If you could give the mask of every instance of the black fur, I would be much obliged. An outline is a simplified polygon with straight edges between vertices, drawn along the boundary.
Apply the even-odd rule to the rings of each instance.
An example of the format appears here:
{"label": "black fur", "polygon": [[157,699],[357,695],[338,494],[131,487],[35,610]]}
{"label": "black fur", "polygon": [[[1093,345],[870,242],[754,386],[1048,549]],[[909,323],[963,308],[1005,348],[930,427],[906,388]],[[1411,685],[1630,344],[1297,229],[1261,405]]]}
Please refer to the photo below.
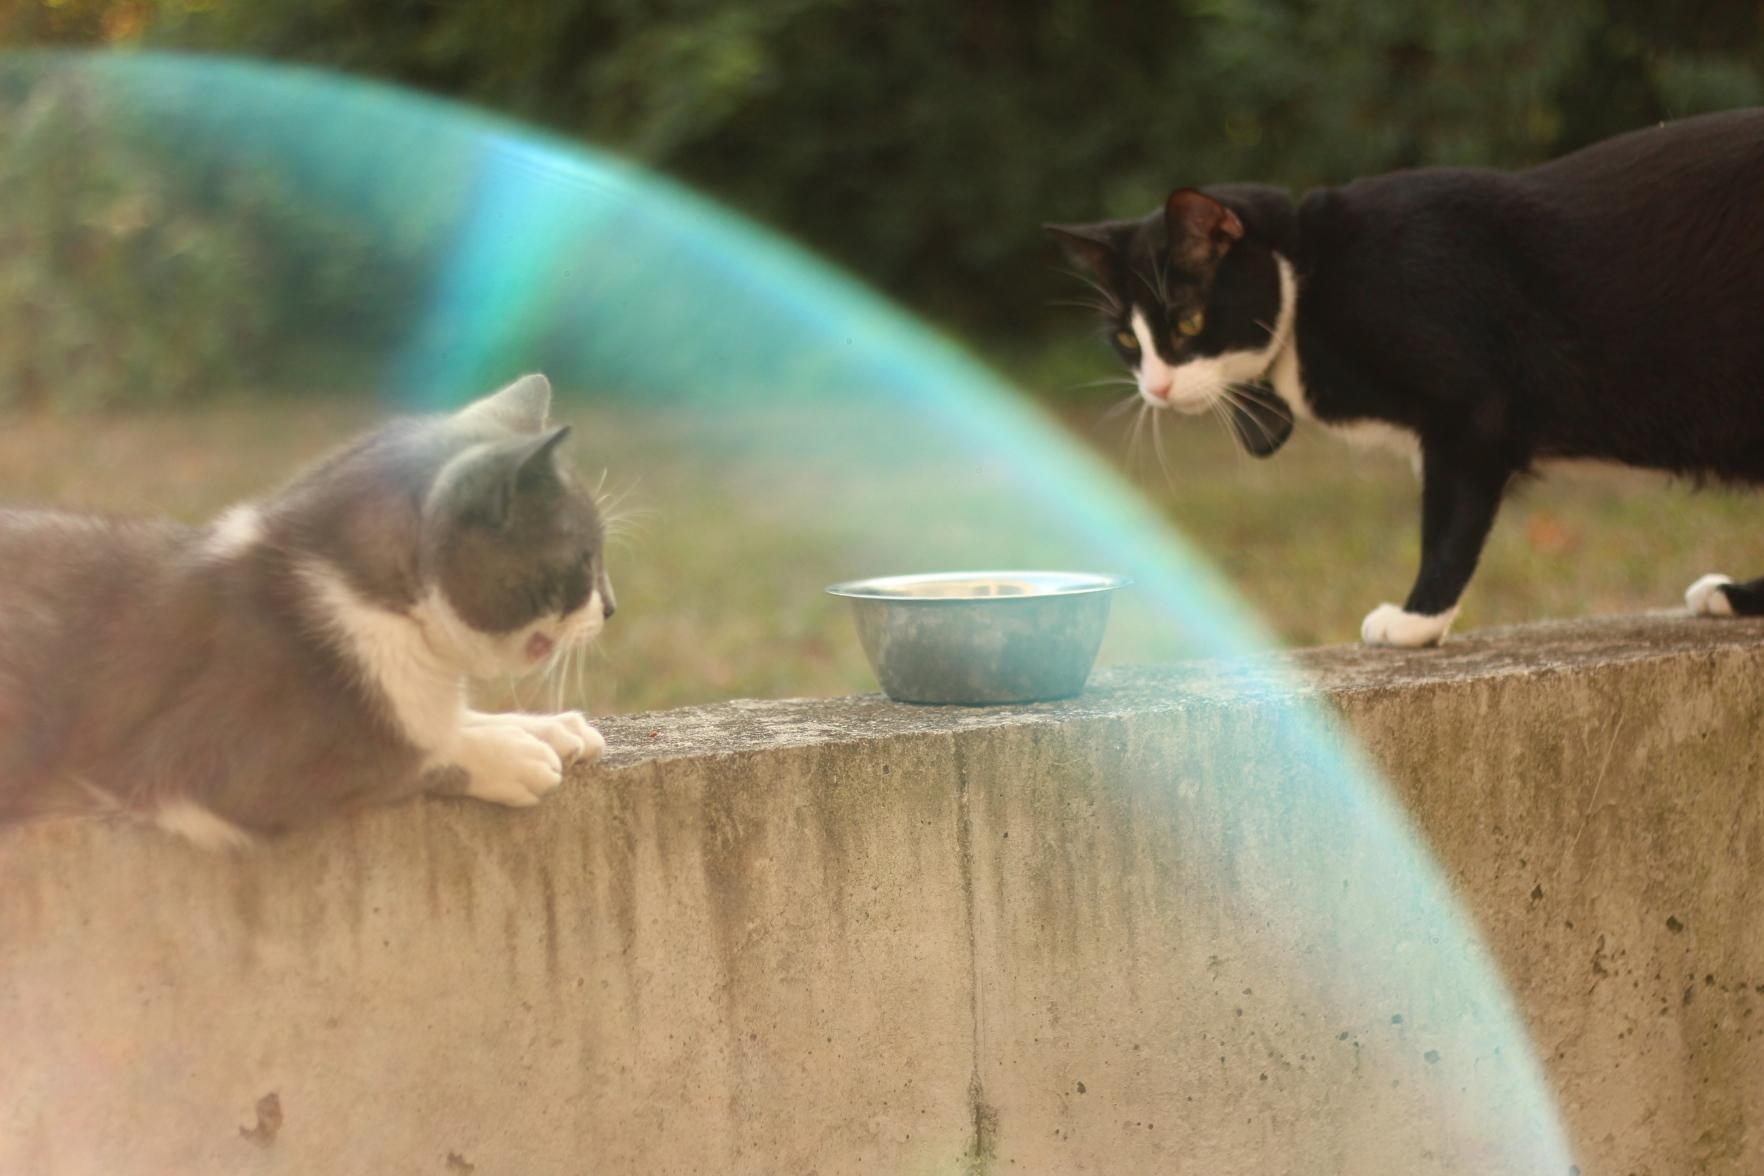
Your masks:
{"label": "black fur", "polygon": [[[1322,422],[1382,421],[1415,434],[1423,456],[1422,566],[1404,608],[1435,616],[1455,606],[1474,569],[1506,486],[1541,458],[1594,457],[1691,477],[1764,483],[1764,109],[1699,117],[1614,138],[1528,171],[1433,169],[1394,173],[1308,194],[1296,207],[1279,190],[1256,186],[1213,186],[1203,191],[1236,214],[1246,231],[1215,267],[1165,292],[1173,305],[1205,295],[1209,328],[1222,340],[1255,339],[1278,287],[1268,255],[1288,257],[1299,281],[1294,335],[1308,407]],[[1133,269],[1174,249],[1166,215],[1060,230],[1069,250],[1121,301],[1147,296]],[[1723,589],[1736,612],[1764,614],[1764,580]],[[1089,253],[1073,237],[1097,243]]]}

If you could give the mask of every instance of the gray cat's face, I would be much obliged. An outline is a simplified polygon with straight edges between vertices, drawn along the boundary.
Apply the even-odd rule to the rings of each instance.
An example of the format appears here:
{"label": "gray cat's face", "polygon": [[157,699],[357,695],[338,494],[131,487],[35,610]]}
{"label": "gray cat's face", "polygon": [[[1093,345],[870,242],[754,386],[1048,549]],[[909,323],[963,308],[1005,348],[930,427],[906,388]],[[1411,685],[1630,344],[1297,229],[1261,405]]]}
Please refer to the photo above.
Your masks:
{"label": "gray cat's face", "polygon": [[261,531],[264,552],[287,551],[321,582],[341,581],[323,590],[333,614],[349,613],[347,629],[356,641],[369,640],[386,611],[416,620],[432,655],[453,669],[476,677],[498,677],[541,668],[553,655],[596,635],[613,609],[613,592],[604,561],[604,528],[596,504],[559,456],[569,427],[548,427],[550,387],[544,377],[532,374],[448,417],[394,422],[309,469],[295,483],[236,526],[235,544],[253,544]]}
{"label": "gray cat's face", "polygon": [[524,672],[544,664],[556,653],[596,636],[615,606],[604,558],[604,526],[593,498],[558,456],[570,427],[546,427],[549,388],[540,376],[528,378],[436,425],[450,453],[429,488],[423,504],[419,573],[426,589],[421,606],[434,637],[449,646],[469,672],[482,676]]}

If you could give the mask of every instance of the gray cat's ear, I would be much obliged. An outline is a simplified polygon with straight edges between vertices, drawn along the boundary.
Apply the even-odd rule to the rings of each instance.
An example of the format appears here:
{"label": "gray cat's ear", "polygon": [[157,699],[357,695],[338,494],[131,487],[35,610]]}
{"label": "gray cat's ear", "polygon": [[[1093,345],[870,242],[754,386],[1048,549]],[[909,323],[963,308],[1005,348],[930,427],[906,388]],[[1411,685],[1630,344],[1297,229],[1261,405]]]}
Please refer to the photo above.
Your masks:
{"label": "gray cat's ear", "polygon": [[562,425],[531,437],[524,437],[491,445],[471,457],[467,466],[459,472],[455,490],[457,507],[463,514],[482,521],[499,530],[506,528],[514,515],[516,503],[521,495],[554,483],[557,474],[555,451],[571,430],[571,425]]}
{"label": "gray cat's ear", "polygon": [[516,432],[537,433],[545,428],[551,397],[551,384],[545,375],[535,373],[526,375],[494,393],[469,405],[456,415],[463,421],[493,423]]}
{"label": "gray cat's ear", "polygon": [[1099,278],[1106,278],[1113,267],[1115,254],[1106,228],[1099,225],[1074,225],[1044,224],[1043,228],[1061,247],[1069,259],[1080,268]]}
{"label": "gray cat's ear", "polygon": [[1172,260],[1192,274],[1210,270],[1235,242],[1244,236],[1245,228],[1235,212],[1218,201],[1193,188],[1183,188],[1172,192],[1165,203],[1165,225]]}

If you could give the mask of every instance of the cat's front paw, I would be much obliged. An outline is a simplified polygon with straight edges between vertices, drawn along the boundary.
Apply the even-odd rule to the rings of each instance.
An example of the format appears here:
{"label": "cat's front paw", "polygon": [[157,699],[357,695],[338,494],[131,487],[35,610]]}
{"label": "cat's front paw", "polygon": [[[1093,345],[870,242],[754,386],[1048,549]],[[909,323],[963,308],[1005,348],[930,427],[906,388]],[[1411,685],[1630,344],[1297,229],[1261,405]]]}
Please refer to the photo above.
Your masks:
{"label": "cat's front paw", "polygon": [[528,730],[549,744],[567,762],[587,763],[596,760],[604,753],[606,746],[604,738],[579,712],[570,711],[552,715],[521,716],[530,721]]}
{"label": "cat's front paw", "polygon": [[1407,612],[1395,604],[1383,603],[1366,616],[1362,624],[1362,642],[1368,645],[1412,648],[1436,645],[1444,638],[1456,615],[1457,608],[1432,616]]}
{"label": "cat's front paw", "polygon": [[1702,577],[1691,585],[1685,592],[1685,603],[1693,615],[1728,617],[1734,615],[1733,605],[1721,587],[1733,583],[1730,577],[1718,574],[1710,574]]}
{"label": "cat's front paw", "polygon": [[546,743],[565,763],[594,761],[604,753],[606,745],[603,737],[580,712],[569,711],[551,715],[519,713],[474,713],[467,720],[468,726],[503,725],[526,732]]}
{"label": "cat's front paw", "polygon": [[540,737],[511,724],[487,723],[468,726],[461,731],[460,742],[452,761],[467,774],[464,794],[486,801],[514,807],[531,807],[563,782],[563,761],[558,752]]}

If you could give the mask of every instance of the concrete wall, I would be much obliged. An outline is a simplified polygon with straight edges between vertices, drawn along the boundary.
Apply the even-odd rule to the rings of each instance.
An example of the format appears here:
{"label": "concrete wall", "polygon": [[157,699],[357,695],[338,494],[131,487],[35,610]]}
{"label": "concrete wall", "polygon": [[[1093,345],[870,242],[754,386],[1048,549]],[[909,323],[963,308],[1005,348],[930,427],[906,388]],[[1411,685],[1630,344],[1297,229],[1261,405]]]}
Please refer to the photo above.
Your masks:
{"label": "concrete wall", "polygon": [[[1421,652],[1318,650],[1293,658],[1309,688],[1217,664],[1106,673],[1073,703],[979,711],[897,707],[878,699],[732,704],[613,721],[610,759],[531,813],[436,801],[371,813],[240,859],[208,858],[135,828],[73,823],[0,831],[0,1173],[1560,1172],[1526,1037],[1558,1099],[1582,1174],[1764,1172],[1764,735],[1764,624],[1656,618],[1508,630]],[[1393,783],[1394,801],[1357,784],[1304,728],[1303,695],[1338,708]]]}

